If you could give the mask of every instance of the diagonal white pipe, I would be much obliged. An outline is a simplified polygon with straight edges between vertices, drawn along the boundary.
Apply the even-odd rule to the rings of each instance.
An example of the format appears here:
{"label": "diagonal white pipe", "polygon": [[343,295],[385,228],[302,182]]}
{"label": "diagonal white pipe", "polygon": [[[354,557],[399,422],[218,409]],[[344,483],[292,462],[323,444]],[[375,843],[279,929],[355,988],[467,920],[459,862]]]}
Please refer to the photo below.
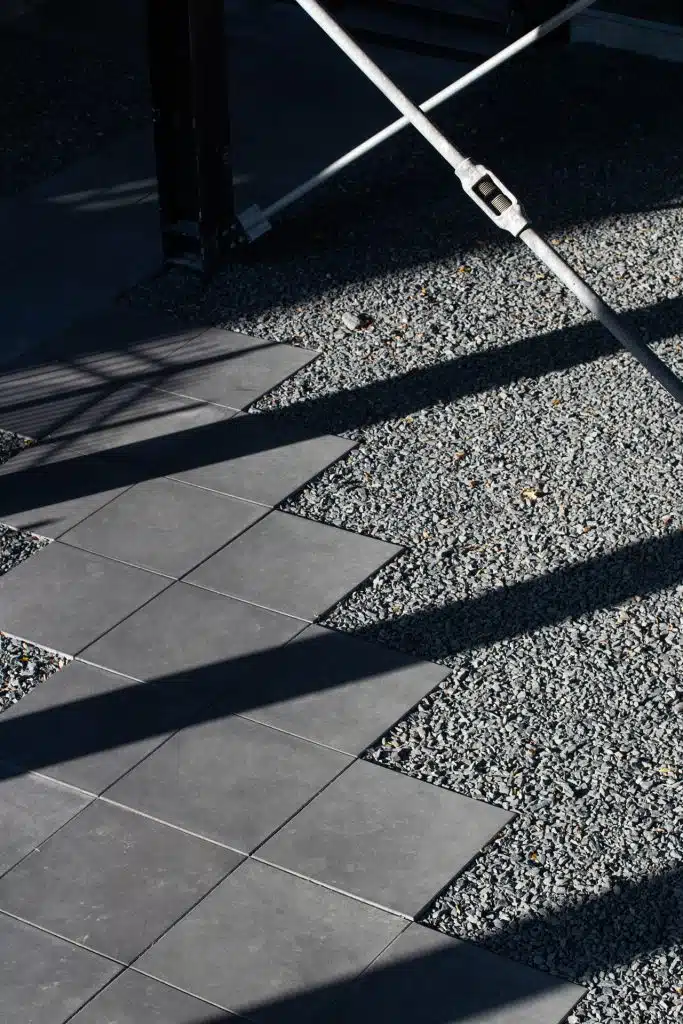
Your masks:
{"label": "diagonal white pipe", "polygon": [[[420,105],[419,109],[424,113],[434,109],[533,44],[597,1],[595,0],[576,0],[553,17],[525,34],[438,92]],[[276,215],[369,152],[408,126],[411,122],[408,117],[403,116],[361,143],[261,211],[261,216],[267,219]]]}
{"label": "diagonal white pipe", "polygon": [[683,404],[683,384],[667,365],[632,331],[621,322],[614,312],[538,233],[532,229],[519,202],[486,167],[475,164],[455,147],[426,116],[389,78],[345,31],[315,0],[295,0],[309,15],[452,167],[468,195],[498,226],[520,238],[550,270],[608,330],[659,382],[678,403]]}

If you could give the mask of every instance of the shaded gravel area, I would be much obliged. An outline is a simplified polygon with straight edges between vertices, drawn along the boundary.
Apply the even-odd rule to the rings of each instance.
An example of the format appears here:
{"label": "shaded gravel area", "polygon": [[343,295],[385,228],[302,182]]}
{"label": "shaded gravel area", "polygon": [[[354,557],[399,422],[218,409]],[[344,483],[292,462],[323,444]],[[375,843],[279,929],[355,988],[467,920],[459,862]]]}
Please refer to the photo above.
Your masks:
{"label": "shaded gravel area", "polygon": [[34,13],[0,25],[0,93],[3,102],[2,135],[0,142],[0,196],[11,196],[51,176],[69,164],[90,155],[129,130],[143,126],[150,117],[147,78],[138,40],[127,34],[126,11],[132,0],[120,3],[122,13],[116,33],[116,5],[106,0],[87,6],[71,0],[49,0],[38,5]]}
{"label": "shaded gravel area", "polygon": [[[0,633],[0,712],[14,703],[66,663],[64,657]],[[0,575],[8,571],[49,542],[43,538],[0,524]],[[27,440],[9,432],[0,430],[0,463],[4,462],[30,444]]]}
{"label": "shaded gravel area", "polygon": [[[128,301],[204,319],[256,335],[321,348],[321,356],[251,411],[358,439],[358,448],[284,505],[298,514],[405,545],[405,552],[327,616],[330,625],[451,666],[451,677],[366,755],[399,771],[517,811],[513,822],[436,901],[426,920],[438,928],[589,986],[571,1022],[664,1022],[683,1016],[683,667],[680,646],[683,588],[682,419],[671,401],[548,277],[522,246],[499,236],[462,198],[448,171],[408,135],[356,169],[205,288],[178,272],[136,291]],[[440,118],[465,150],[486,161],[524,200],[539,227],[615,307],[625,312],[673,366],[683,373],[682,123],[669,98],[680,94],[682,68],[593,47],[529,57],[477,88]]]}

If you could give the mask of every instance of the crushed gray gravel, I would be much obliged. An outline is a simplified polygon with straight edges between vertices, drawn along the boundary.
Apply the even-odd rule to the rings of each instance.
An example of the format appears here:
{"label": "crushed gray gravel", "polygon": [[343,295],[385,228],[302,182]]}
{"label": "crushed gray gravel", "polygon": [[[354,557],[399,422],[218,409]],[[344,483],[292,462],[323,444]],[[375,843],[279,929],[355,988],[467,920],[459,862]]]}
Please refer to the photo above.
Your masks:
{"label": "crushed gray gravel", "polygon": [[[63,667],[66,662],[65,657],[21,641],[0,632],[0,712],[15,703],[35,686]],[[49,543],[46,539],[0,524],[0,576]],[[23,449],[31,442],[10,432],[0,430],[0,463],[4,462]]]}
{"label": "crushed gray gravel", "polygon": [[0,632],[0,713],[28,694],[36,686],[64,667],[68,660],[65,656],[54,653],[16,639]]}
{"label": "crushed gray gravel", "polygon": [[[587,317],[517,242],[499,236],[462,197],[449,172],[416,139],[404,135],[328,189],[206,288],[179,271],[137,290],[128,300],[264,337],[319,348],[322,355],[251,410],[357,439],[358,448],[283,505],[298,514],[402,544],[406,551],[328,615],[329,625],[444,663],[451,677],[365,755],[389,767],[515,810],[517,818],[436,901],[425,920],[446,932],[474,939],[503,954],[587,985],[588,995],[571,1018],[572,1024],[660,1024],[683,1017],[683,668],[681,646],[683,581],[682,418],[668,397]],[[587,46],[523,59],[477,87],[439,118],[466,151],[485,161],[522,197],[538,226],[617,309],[626,313],[669,363],[683,373],[682,121],[669,98],[680,94],[682,67]]]}

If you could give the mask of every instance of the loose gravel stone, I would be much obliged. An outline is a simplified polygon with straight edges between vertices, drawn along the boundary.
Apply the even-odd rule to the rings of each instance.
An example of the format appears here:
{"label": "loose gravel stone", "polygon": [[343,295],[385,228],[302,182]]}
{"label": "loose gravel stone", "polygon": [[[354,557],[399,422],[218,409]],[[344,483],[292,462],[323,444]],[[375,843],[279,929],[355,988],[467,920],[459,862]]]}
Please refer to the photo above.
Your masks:
{"label": "loose gravel stone", "polygon": [[[136,290],[129,302],[193,316],[261,337],[320,348],[320,357],[251,408],[318,433],[332,431],[357,440],[357,448],[283,504],[297,514],[404,545],[404,552],[326,616],[328,625],[449,666],[451,677],[366,753],[366,757],[401,772],[516,811],[516,818],[438,899],[425,918],[430,925],[589,987],[571,1022],[659,1024],[682,1017],[683,779],[683,618],[683,418],[666,394],[587,316],[519,243],[502,236],[461,196],[451,174],[420,141],[406,133],[319,194],[206,287],[179,271]],[[673,368],[683,373],[683,257],[677,242],[683,229],[683,123],[660,98],[679,95],[681,66],[598,48],[576,46],[512,62],[439,113],[439,121],[464,149],[489,164],[520,196],[540,229],[614,307],[625,314]],[[342,329],[345,314],[361,310],[372,319],[364,330]]]}
{"label": "loose gravel stone", "polygon": [[[13,638],[0,632],[0,712],[16,702],[33,688],[66,664],[67,659],[63,656]],[[9,571],[37,550],[49,543],[46,539],[0,524],[0,576]],[[4,462],[33,442],[9,432],[0,430],[0,463]]]}
{"label": "loose gravel stone", "polygon": [[14,704],[38,685],[65,666],[69,659],[62,655],[54,653],[16,639],[0,632],[0,712]]}

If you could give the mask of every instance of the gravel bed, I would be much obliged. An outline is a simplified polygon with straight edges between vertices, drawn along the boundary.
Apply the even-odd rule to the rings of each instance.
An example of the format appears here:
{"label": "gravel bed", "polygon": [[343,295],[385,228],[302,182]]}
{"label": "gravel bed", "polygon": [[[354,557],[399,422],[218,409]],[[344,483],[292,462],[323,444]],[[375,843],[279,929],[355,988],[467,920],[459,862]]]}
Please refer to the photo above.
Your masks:
{"label": "gravel bed", "polygon": [[[588,986],[571,1022],[664,1022],[683,1014],[681,901],[683,897],[683,668],[680,642],[683,587],[682,418],[666,395],[543,272],[522,245],[501,237],[462,199],[448,171],[412,137],[404,136],[364,163],[205,287],[179,271],[135,291],[127,301],[322,350],[320,358],[253,407],[253,413],[355,438],[359,447],[283,505],[297,514],[403,544],[403,553],[326,617],[329,625],[439,661],[453,670],[446,682],[365,755],[389,767],[517,811],[515,820],[438,899],[425,920],[446,932],[474,939],[502,953]],[[665,358],[683,373],[682,121],[662,99],[680,93],[681,67],[590,47],[530,57],[481,84],[439,116],[465,150],[484,160],[523,198],[538,225],[616,308],[626,312]]]}
{"label": "gravel bed", "polygon": [[[13,638],[0,632],[0,712],[16,702],[36,686],[65,665],[67,659],[63,656]],[[0,576],[36,552],[50,541],[0,523]],[[0,430],[0,464],[19,452],[31,442],[10,432]]]}
{"label": "gravel bed", "polygon": [[33,688],[64,667],[68,661],[66,657],[0,633],[0,713],[28,694]]}

